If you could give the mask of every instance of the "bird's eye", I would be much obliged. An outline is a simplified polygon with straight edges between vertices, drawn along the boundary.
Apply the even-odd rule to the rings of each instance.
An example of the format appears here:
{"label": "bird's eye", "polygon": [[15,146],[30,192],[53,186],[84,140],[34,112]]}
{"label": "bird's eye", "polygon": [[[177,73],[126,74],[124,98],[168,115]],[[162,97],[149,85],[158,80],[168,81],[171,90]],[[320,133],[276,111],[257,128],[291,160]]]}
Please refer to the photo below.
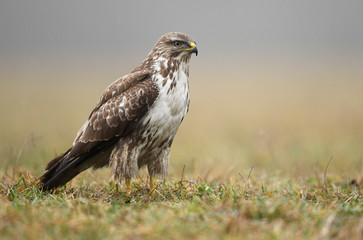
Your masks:
{"label": "bird's eye", "polygon": [[179,41],[175,41],[174,44],[175,47],[179,47],[183,44]]}

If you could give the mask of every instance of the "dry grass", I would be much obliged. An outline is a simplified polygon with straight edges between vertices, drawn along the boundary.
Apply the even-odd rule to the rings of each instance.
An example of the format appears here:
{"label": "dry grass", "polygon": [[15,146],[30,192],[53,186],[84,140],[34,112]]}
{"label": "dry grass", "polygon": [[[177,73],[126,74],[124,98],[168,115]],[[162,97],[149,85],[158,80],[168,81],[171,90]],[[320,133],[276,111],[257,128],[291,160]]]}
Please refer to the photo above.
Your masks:
{"label": "dry grass", "polygon": [[[206,71],[192,72],[191,92],[192,96],[190,111],[179,131],[173,145],[169,175],[165,182],[159,181],[155,199],[147,196],[146,174],[143,170],[133,184],[133,196],[128,200],[123,191],[113,184],[108,169],[96,172],[87,171],[59,191],[51,194],[39,192],[32,184],[32,179],[42,173],[45,163],[57,153],[64,151],[71,143],[75,134],[94,105],[102,89],[115,77],[93,70],[82,75],[82,81],[77,81],[78,75],[56,75],[51,82],[42,81],[48,76],[48,72],[31,75],[28,80],[18,81],[23,73],[5,74],[0,91],[2,115],[0,121],[1,131],[0,162],[1,172],[0,236],[5,239],[56,239],[60,238],[83,239],[103,239],[130,238],[151,239],[161,236],[173,239],[325,239],[361,239],[363,235],[362,173],[363,143],[363,90],[363,73],[336,69],[327,71],[312,69],[305,69],[266,67],[262,73],[258,67],[247,66],[245,72],[230,71],[216,72],[205,75]],[[100,82],[98,76],[102,76],[106,81]]]}

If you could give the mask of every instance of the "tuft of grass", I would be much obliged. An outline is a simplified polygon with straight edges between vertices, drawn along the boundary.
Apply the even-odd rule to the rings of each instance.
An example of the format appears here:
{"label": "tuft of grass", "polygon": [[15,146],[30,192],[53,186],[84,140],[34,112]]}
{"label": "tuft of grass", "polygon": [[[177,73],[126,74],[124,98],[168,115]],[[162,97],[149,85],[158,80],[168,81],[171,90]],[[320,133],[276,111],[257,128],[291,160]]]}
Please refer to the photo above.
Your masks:
{"label": "tuft of grass", "polygon": [[249,176],[247,181],[239,176],[227,182],[211,182],[198,179],[170,179],[157,182],[155,197],[148,196],[148,186],[142,178],[134,179],[131,198],[127,197],[122,188],[112,182],[97,183],[91,182],[84,185],[79,181],[52,192],[41,192],[36,185],[35,178],[28,173],[22,173],[17,179],[3,178],[0,185],[1,202],[0,211],[1,215],[0,232],[2,239],[65,239],[148,239],[162,238],[175,239],[326,239],[361,239],[363,235],[363,206],[362,191],[358,185],[331,179],[323,183],[319,180],[314,178],[295,180],[276,177],[262,180]]}

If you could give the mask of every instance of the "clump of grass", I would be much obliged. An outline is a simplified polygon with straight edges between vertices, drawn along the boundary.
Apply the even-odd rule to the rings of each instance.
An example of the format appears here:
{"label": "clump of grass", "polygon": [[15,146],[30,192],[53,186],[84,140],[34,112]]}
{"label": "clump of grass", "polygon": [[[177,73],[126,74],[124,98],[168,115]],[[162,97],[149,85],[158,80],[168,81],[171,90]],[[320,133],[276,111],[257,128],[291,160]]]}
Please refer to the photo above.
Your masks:
{"label": "clump of grass", "polygon": [[[0,191],[2,198],[0,232],[3,239],[34,239],[38,237],[53,239],[69,238],[76,239],[111,239],[120,238],[153,239],[161,236],[173,239],[198,238],[203,239],[237,239],[241,238],[250,239],[333,239],[361,239],[363,232],[363,216],[362,191],[358,185],[331,179],[322,184],[320,180],[313,178],[298,180],[284,179],[277,177],[262,180],[251,177],[246,181],[239,176],[227,182],[210,182],[199,179],[170,179],[158,182],[154,198],[148,195],[148,186],[142,178],[133,180],[132,196],[128,198],[122,189],[111,181],[100,183],[91,182],[84,184],[76,181],[53,192],[42,192],[37,188],[35,178],[26,172],[15,179],[4,178],[1,182]],[[20,237],[19,232],[23,233]]]}

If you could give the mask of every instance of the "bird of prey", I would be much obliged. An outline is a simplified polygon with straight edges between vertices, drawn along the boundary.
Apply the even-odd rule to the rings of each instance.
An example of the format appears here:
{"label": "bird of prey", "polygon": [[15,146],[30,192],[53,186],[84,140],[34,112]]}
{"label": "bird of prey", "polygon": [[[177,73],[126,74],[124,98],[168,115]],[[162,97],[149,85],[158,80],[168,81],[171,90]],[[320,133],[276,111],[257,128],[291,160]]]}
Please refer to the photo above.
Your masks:
{"label": "bird of prey", "polygon": [[159,39],[145,60],[129,74],[120,78],[107,87],[88,119],[78,132],[72,146],[65,152],[48,163],[46,167],[46,172],[38,179],[42,190],[51,190],[63,185],[88,168],[98,169],[107,166],[111,168],[114,176],[120,183],[125,179],[127,196],[131,194],[131,178],[136,175],[141,167],[147,167],[150,180],[150,194],[153,195],[154,189],[154,175],[165,177],[168,168],[170,149],[175,135],[189,107],[189,63],[192,53],[198,54],[196,44],[191,37],[182,33],[172,32],[164,35]]}

